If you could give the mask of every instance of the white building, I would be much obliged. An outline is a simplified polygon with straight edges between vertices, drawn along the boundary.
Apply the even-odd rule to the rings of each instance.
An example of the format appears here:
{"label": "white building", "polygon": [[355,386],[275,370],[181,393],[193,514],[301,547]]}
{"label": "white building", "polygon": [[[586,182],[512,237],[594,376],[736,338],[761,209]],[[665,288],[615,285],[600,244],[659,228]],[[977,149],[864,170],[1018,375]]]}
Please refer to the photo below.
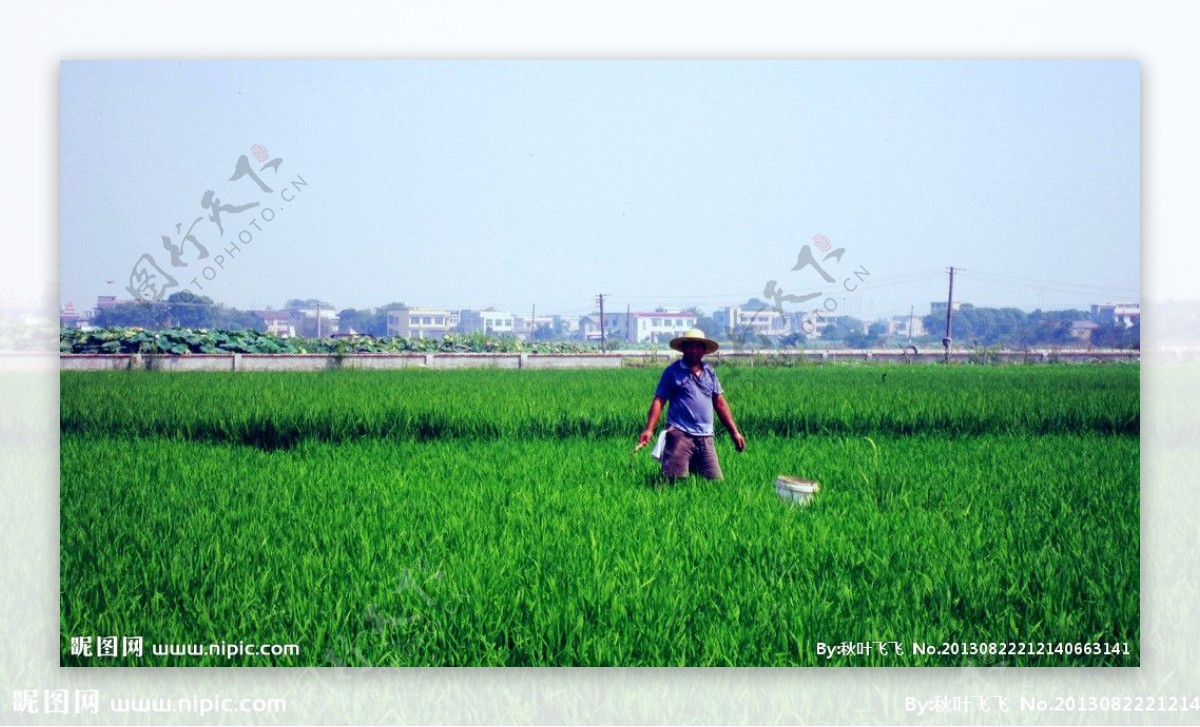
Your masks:
{"label": "white building", "polygon": [[[696,314],[682,311],[661,309],[651,312],[604,312],[604,334],[607,341],[619,340],[633,342],[651,342],[666,343],[692,328],[696,328]],[[586,340],[600,340],[600,317],[597,313],[579,318],[579,331]]]}
{"label": "white building", "polygon": [[87,320],[81,313],[77,312],[72,302],[68,302],[60,307],[60,327],[67,328],[83,328],[87,324]]}
{"label": "white building", "polygon": [[531,327],[530,321],[531,317],[526,315],[515,314],[513,318],[514,333],[519,337],[529,341],[535,331],[542,326],[548,326],[553,332],[554,322],[554,317],[549,315],[543,316],[536,316]]}
{"label": "white building", "polygon": [[450,333],[452,329],[450,323],[454,314],[447,310],[413,307],[391,308],[387,315],[387,335],[392,336],[401,336],[407,338],[440,338]]}
{"label": "white building", "polygon": [[[338,319],[336,308],[332,305],[316,307],[296,308],[291,311],[294,316],[292,324],[294,328],[299,327],[301,321],[312,321],[305,329],[309,327],[313,329],[311,333],[322,337],[335,333],[338,329]],[[291,335],[295,335],[294,330]]]}
{"label": "white building", "polygon": [[925,335],[924,321],[922,317],[909,314],[911,315],[900,315],[892,316],[888,321],[888,331],[889,335],[907,338],[918,338]]}
{"label": "white building", "polygon": [[832,324],[832,317],[823,316],[816,312],[792,313],[790,323],[793,331],[802,334],[808,339],[818,339],[822,337],[824,330]]}
{"label": "white building", "polygon": [[787,335],[794,332],[794,315],[783,314],[771,307],[754,308],[737,306],[731,306],[717,309],[712,316],[727,337],[735,332],[748,332],[754,335],[771,337]]}
{"label": "white building", "polygon": [[639,342],[657,342],[666,343],[684,333],[688,330],[696,327],[697,318],[695,314],[676,310],[672,311],[659,310],[647,313],[641,312],[632,314],[632,320],[629,322],[633,336],[632,340]]}
{"label": "white building", "polygon": [[580,338],[586,341],[599,341],[601,336],[600,320],[598,312],[579,317],[577,330]]}
{"label": "white building", "polygon": [[289,311],[267,310],[252,311],[263,321],[267,334],[283,337],[295,337],[296,331],[293,319]]}
{"label": "white building", "polygon": [[1140,303],[1131,303],[1117,304],[1107,303],[1103,305],[1091,305],[1091,312],[1095,321],[1102,325],[1109,325],[1118,324],[1128,328],[1133,326],[1135,322],[1140,322]]}
{"label": "white building", "polygon": [[581,316],[574,314],[557,314],[552,316],[553,320],[553,325],[557,326],[562,335],[571,335],[579,330]]}
{"label": "white building", "polygon": [[464,333],[472,333],[479,332],[498,335],[507,334],[513,334],[515,329],[515,317],[510,313],[491,309],[483,310],[475,310],[465,309],[460,312],[457,330]]}

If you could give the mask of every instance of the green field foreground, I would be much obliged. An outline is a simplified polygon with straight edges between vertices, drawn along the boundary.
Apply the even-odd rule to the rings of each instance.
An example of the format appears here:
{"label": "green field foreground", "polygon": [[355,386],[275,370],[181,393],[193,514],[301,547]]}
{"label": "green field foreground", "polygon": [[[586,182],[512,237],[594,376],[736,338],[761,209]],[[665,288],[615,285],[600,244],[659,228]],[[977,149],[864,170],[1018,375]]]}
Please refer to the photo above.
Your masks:
{"label": "green field foreground", "polygon": [[[372,372],[257,374],[64,373],[62,377],[62,663],[70,665],[1139,665],[1138,367],[825,367],[719,371],[749,446],[740,456],[723,436],[718,445],[727,480],[662,486],[646,453],[630,458],[659,370]],[[149,643],[296,643],[301,654],[289,657],[153,656]],[[71,636],[143,636],[143,657],[91,658],[70,654]],[[825,489],[809,507],[786,506],[771,486],[780,472],[819,479]],[[901,653],[828,656],[825,647],[846,643],[902,643]],[[1086,643],[1101,653],[1066,653]],[[915,653],[917,643],[946,653]]]}

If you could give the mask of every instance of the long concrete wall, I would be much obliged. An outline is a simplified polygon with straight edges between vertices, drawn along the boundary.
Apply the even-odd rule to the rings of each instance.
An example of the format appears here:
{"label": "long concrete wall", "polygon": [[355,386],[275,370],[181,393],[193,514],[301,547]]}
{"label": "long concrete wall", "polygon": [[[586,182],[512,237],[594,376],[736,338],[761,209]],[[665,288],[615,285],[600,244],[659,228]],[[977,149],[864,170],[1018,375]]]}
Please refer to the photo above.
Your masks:
{"label": "long concrete wall", "polygon": [[[652,353],[631,351],[600,354],[490,354],[486,353],[436,354],[225,354],[153,355],[131,354],[60,354],[60,367],[64,370],[254,371],[314,371],[331,369],[476,368],[529,369],[616,368],[624,366],[661,366],[673,360],[678,354]],[[907,354],[894,350],[806,350],[791,352],[774,351],[717,353],[705,359],[713,364],[776,365],[782,362],[830,363],[850,361],[893,363],[935,364],[944,361],[942,352]],[[992,351],[985,356],[988,363],[1024,363],[1140,361],[1139,351],[1097,350]],[[955,363],[983,362],[984,353],[962,351],[951,353],[950,360]]]}
{"label": "long concrete wall", "polygon": [[[753,364],[761,362],[768,365],[782,361],[801,361],[813,363],[832,363],[850,361],[891,363],[937,364],[945,361],[945,353],[940,351],[928,351],[914,354],[892,349],[878,350],[848,350],[812,350],[789,352],[766,351],[755,353],[716,354],[706,357],[706,361],[723,360]],[[1086,363],[1128,361],[1140,361],[1140,352],[1135,350],[1093,349],[1066,349],[1060,350],[1041,349],[1026,351],[952,351],[949,356],[950,363]]]}

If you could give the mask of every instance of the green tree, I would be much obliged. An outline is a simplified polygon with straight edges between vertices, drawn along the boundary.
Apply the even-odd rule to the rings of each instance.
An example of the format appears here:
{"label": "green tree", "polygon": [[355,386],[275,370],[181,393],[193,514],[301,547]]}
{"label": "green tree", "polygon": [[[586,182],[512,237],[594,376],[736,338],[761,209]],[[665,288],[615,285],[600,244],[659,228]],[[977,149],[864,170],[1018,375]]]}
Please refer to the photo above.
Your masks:
{"label": "green tree", "polygon": [[848,347],[862,349],[876,347],[882,344],[887,334],[887,327],[886,323],[877,321],[870,324],[865,333],[859,328],[846,336],[846,343]]}
{"label": "green tree", "polygon": [[370,333],[376,317],[375,311],[348,308],[338,312],[338,331],[348,333],[351,329],[360,334],[375,335]]}
{"label": "green tree", "polygon": [[125,302],[96,312],[91,321],[91,325],[98,327],[137,327],[153,330],[165,327],[170,316],[170,309],[166,303],[156,302]]}
{"label": "green tree", "polygon": [[200,296],[186,290],[169,295],[167,299],[167,306],[170,312],[171,325],[186,328],[211,328],[216,327],[214,320],[215,308],[214,301],[206,296]]}
{"label": "green tree", "polygon": [[266,330],[266,323],[255,313],[221,305],[216,305],[213,310],[210,328],[229,330],[233,331],[246,330],[255,330],[263,334]]}
{"label": "green tree", "polygon": [[829,324],[822,332],[822,338],[829,341],[846,343],[848,345],[855,336],[864,336],[865,326],[862,320],[849,316],[837,316],[829,319]]}
{"label": "green tree", "polygon": [[[1028,314],[1016,308],[986,308],[964,304],[952,314],[952,337],[959,345],[1029,347],[1047,345],[1071,345],[1074,341],[1071,335],[1071,324],[1075,321],[1088,319],[1088,314],[1079,310],[1047,311],[1037,310]],[[940,333],[944,331],[945,314],[931,314],[923,317],[926,330],[933,336],[940,339]]]}
{"label": "green tree", "polygon": [[714,317],[702,314],[700,311],[695,311],[696,319],[696,326],[705,332],[707,336],[715,340],[722,341],[729,340],[725,332]]}
{"label": "green tree", "polygon": [[1131,328],[1118,323],[1105,324],[1094,330],[1092,334],[1092,345],[1103,348],[1130,349],[1140,349],[1140,320],[1135,320]]}

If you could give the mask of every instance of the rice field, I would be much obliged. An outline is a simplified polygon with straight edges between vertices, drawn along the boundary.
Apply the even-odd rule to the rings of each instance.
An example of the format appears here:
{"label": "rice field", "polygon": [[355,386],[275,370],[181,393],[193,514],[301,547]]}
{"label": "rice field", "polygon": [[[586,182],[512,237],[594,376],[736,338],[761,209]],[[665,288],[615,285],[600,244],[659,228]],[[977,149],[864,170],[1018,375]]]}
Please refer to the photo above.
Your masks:
{"label": "rice field", "polygon": [[[61,382],[61,649],[63,665],[592,666],[1139,665],[1139,391],[1137,366],[1107,366],[722,368],[718,372],[749,447],[738,455],[725,435],[717,440],[725,481],[663,484],[645,451],[630,457],[660,370],[245,373],[63,372]],[[151,644],[297,644],[297,655],[154,654]],[[102,658],[73,653],[72,637],[142,636],[145,653]],[[780,472],[818,479],[824,489],[809,507],[785,505],[772,488]]]}

